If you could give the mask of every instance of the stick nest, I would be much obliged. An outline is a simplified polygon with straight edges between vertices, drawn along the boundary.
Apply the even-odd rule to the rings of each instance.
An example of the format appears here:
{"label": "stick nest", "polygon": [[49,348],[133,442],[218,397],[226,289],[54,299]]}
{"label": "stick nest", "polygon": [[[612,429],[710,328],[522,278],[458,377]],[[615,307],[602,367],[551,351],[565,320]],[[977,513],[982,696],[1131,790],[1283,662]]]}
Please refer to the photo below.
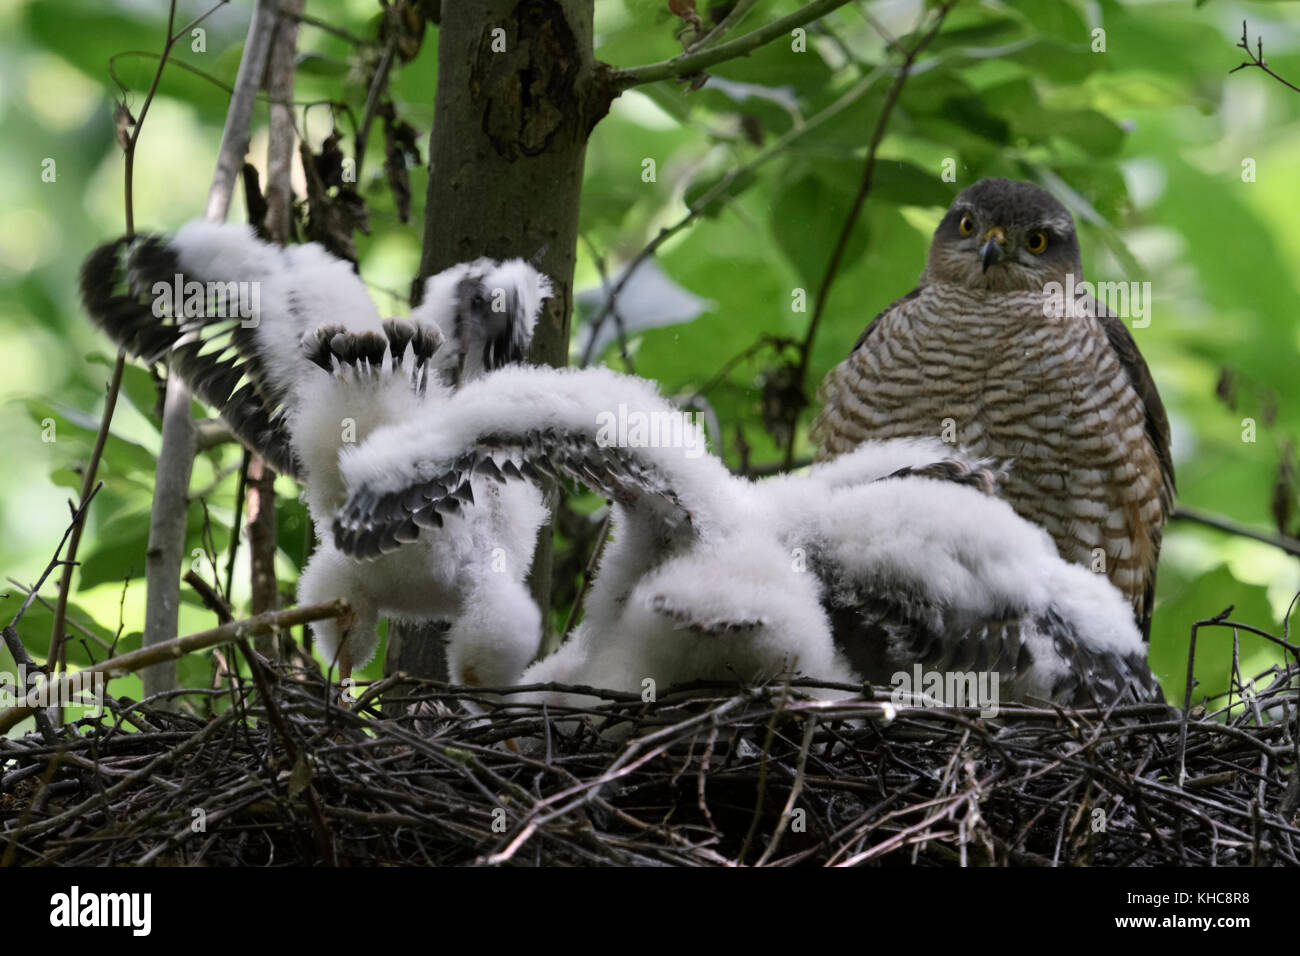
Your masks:
{"label": "stick nest", "polygon": [[[344,707],[318,674],[270,668],[263,663],[253,684],[219,692],[184,691],[180,710],[110,699],[104,716],[0,743],[0,863],[93,866],[118,864],[215,866],[525,864],[563,865],[904,864],[939,865],[1267,865],[1300,863],[1300,796],[1296,696],[1300,667],[1275,668],[1256,681],[1257,695],[1208,702],[1188,713],[1150,705],[1099,712],[1004,706],[994,719],[972,710],[890,705],[887,694],[857,688],[854,698],[829,702],[809,695],[825,685],[803,682],[755,687],[700,685],[673,691],[653,703],[622,694],[582,712],[544,708],[432,682],[384,680]],[[386,719],[377,703],[382,695],[398,718]],[[221,706],[206,719],[183,712]]]}

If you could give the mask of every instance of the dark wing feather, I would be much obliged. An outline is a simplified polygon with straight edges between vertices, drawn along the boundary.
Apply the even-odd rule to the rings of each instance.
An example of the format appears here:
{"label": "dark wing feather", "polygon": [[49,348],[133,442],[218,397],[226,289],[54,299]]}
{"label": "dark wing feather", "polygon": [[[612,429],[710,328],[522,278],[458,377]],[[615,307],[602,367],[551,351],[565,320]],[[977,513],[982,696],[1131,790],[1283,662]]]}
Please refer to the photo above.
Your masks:
{"label": "dark wing feather", "polygon": [[402,487],[380,493],[365,487],[354,489],[338,513],[333,526],[336,547],[357,558],[372,558],[396,549],[419,534],[419,529],[442,526],[442,515],[458,512],[463,504],[473,504],[472,475],[502,483],[516,479],[536,483],[569,478],[623,505],[653,514],[667,531],[689,526],[692,517],[651,457],[640,448],[596,445],[588,432],[564,432],[554,428],[511,431],[504,427],[489,435],[482,435],[467,445],[456,460],[420,467]]}
{"label": "dark wing feather", "polygon": [[[87,312],[96,324],[131,355],[149,364],[166,361],[204,403],[218,410],[242,442],[263,455],[277,471],[301,478],[301,469],[291,449],[284,418],[283,395],[271,386],[255,346],[254,331],[241,325],[240,319],[154,315],[152,288],[157,281],[171,285],[181,270],[175,253],[161,236],[143,236],[132,239],[122,238],[97,248],[87,259],[81,271],[81,293]],[[201,276],[190,275],[182,279],[205,281]]]}
{"label": "dark wing feather", "polygon": [[1120,655],[1110,651],[1098,651],[1087,647],[1076,639],[1067,625],[1057,617],[1039,622],[1040,629],[1051,628],[1056,652],[1070,665],[1067,674],[1052,690],[1052,700],[1074,707],[1107,707],[1114,703],[1129,703],[1164,702],[1163,692],[1143,655]]}
{"label": "dark wing feather", "polygon": [[[1171,449],[1171,437],[1167,414],[1150,371],[1123,319],[1111,314],[1098,303],[1097,313],[1110,345],[1125,371],[1131,386],[1142,400],[1145,413],[1145,432],[1159,466],[1162,481],[1161,500],[1165,518],[1172,512],[1176,485]],[[1156,568],[1152,567],[1145,594],[1143,619],[1138,622],[1144,637],[1149,638],[1156,580]],[[1162,537],[1162,525],[1149,529],[1155,549],[1158,555]]]}
{"label": "dark wing feather", "polygon": [[1027,700],[1034,681],[1034,657],[1025,639],[1026,634],[1051,634],[1055,649],[1068,666],[1067,674],[1050,689],[1050,701],[1072,707],[1110,706],[1115,703],[1163,701],[1163,695],[1144,658],[1093,650],[1081,644],[1070,625],[1052,610],[1034,617],[1013,609],[979,614],[959,613],[882,582],[845,581],[816,556],[811,563],[825,585],[824,598],[837,646],[863,681],[889,687],[896,672],[909,674],[918,663],[923,671],[947,674],[988,672],[998,675],[1001,700]]}

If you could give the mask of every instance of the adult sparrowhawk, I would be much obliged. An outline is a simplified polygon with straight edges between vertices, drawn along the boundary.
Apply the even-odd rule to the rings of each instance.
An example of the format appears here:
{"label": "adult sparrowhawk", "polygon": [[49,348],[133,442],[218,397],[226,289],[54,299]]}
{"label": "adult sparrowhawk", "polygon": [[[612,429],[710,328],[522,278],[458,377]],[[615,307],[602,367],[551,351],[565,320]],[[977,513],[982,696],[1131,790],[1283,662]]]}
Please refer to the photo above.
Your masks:
{"label": "adult sparrowhawk", "polygon": [[865,440],[905,436],[938,436],[973,455],[1000,460],[1008,467],[998,491],[1021,516],[1048,530],[1063,558],[1104,573],[1128,597],[1144,636],[1149,632],[1162,527],[1171,508],[1175,485],[1167,417],[1149,370],[1122,318],[1111,314],[1090,295],[1069,296],[1084,280],[1074,221],[1062,203],[1036,185],[1004,179],[982,179],[959,194],[938,226],[916,288],[881,312],[866,328],[848,357],[830,372],[820,388],[824,405],[811,430],[821,458],[842,454]]}

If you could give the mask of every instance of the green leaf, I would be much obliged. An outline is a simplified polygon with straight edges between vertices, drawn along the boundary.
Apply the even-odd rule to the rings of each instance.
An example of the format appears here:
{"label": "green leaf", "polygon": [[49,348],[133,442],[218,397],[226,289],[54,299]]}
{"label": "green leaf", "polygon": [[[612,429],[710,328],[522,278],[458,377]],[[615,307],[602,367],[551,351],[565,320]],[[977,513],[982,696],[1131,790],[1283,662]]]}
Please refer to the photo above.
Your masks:
{"label": "green leaf", "polygon": [[1017,120],[1017,131],[1037,128],[1064,137],[1092,156],[1110,156],[1119,152],[1123,145],[1125,136],[1123,129],[1106,115],[1094,110],[1051,111],[1046,110],[1025,114]]}
{"label": "green leaf", "polygon": [[[1278,630],[1266,589],[1238,581],[1224,565],[1188,580],[1177,580],[1174,575],[1162,575],[1160,597],[1153,618],[1149,661],[1172,703],[1181,706],[1185,690],[1191,624],[1213,617],[1230,605],[1235,606],[1230,619],[1272,632]],[[1197,641],[1194,672],[1197,683],[1193,693],[1193,702],[1228,690],[1232,676],[1233,656],[1233,630],[1219,627],[1200,628]],[[1281,662],[1281,650],[1265,639],[1246,632],[1238,632],[1241,678],[1249,680],[1272,664]]]}
{"label": "green leaf", "polygon": [[[48,428],[48,422],[53,422],[54,443],[59,446],[65,443],[85,442],[87,455],[96,440],[100,424],[99,418],[78,408],[54,404],[46,400],[33,398],[24,402],[29,417],[42,429]],[[105,446],[104,464],[108,472],[122,473],[131,470],[152,473],[155,469],[155,459],[151,452],[138,443],[117,435],[110,430]]]}
{"label": "green leaf", "polygon": [[137,365],[128,363],[124,368],[121,392],[142,415],[151,420],[156,420],[159,403],[159,392],[154,380],[150,373]]}
{"label": "green leaf", "polygon": [[1048,35],[1068,44],[1087,43],[1090,39],[1090,33],[1085,22],[1069,2],[1044,3],[1039,0],[1004,0],[1008,6],[1020,13],[1035,33]]}
{"label": "green leaf", "polygon": [[312,53],[299,54],[297,61],[297,69],[302,73],[313,76],[338,77],[347,74],[351,68],[350,64],[344,60]]}
{"label": "green leaf", "polygon": [[804,52],[795,52],[789,36],[775,40],[743,57],[727,61],[710,68],[707,72],[724,78],[776,88],[791,87],[799,96],[806,96],[822,89],[829,84],[833,73],[811,43]]}
{"label": "green leaf", "polygon": [[945,183],[937,176],[908,161],[885,159],[878,159],[874,172],[871,196],[879,200],[917,206],[938,206],[947,207],[958,192],[955,184]]}
{"label": "green leaf", "polygon": [[[700,215],[707,217],[716,216],[726,203],[740,195],[757,181],[757,177],[752,171],[745,171],[738,176],[710,200],[707,206],[700,210]],[[704,198],[730,174],[725,173],[720,175],[694,180],[685,190],[684,201],[688,207],[694,209],[697,203]]]}
{"label": "green leaf", "polygon": [[[793,265],[811,294],[819,285],[852,202],[852,194],[829,185],[825,179],[811,172],[802,172],[786,183],[781,189],[772,208],[771,226],[777,245]],[[841,260],[841,268],[849,266],[863,254],[867,245],[867,235],[865,226],[860,217],[846,244]]]}
{"label": "green leaf", "polygon": [[[74,666],[87,666],[108,656],[104,646],[85,638],[78,628],[83,627],[107,644],[111,644],[113,633],[96,623],[93,616],[76,603],[69,601],[67,609],[67,620],[71,623],[66,631],[71,637],[65,642],[67,662]],[[38,600],[29,607],[17,625],[16,630],[25,649],[39,663],[44,663],[49,653],[50,641],[53,630],[53,611]],[[8,586],[5,593],[0,595],[0,623],[8,624],[27,597],[16,588]],[[52,606],[56,600],[58,575],[57,569],[42,590],[42,596]]]}

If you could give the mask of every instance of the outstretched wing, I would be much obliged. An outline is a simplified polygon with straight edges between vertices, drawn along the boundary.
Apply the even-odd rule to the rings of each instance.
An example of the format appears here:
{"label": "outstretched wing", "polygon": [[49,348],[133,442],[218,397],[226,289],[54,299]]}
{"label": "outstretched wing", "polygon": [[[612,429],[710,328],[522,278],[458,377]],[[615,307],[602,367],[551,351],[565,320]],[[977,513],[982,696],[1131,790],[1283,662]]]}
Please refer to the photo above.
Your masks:
{"label": "outstretched wing", "polygon": [[[117,240],[94,251],[82,267],[81,295],[92,320],[132,355],[148,363],[167,361],[201,400],[219,411],[242,442],[264,455],[277,470],[302,477],[286,425],[285,406],[312,362],[321,362],[320,342],[303,343],[304,335],[322,325],[332,325],[330,339],[338,332],[384,336],[385,330],[364,287],[347,263],[314,244],[283,248],[257,240],[249,226],[194,222],[182,227],[174,237],[146,236]],[[317,349],[315,356],[305,353],[304,344]]]}
{"label": "outstretched wing", "polygon": [[572,479],[651,519],[668,534],[709,514],[712,496],[730,480],[723,464],[705,453],[703,432],[659,395],[651,383],[603,369],[564,369],[517,367],[497,371],[465,386],[449,400],[436,418],[377,431],[359,448],[345,450],[341,471],[350,493],[334,524],[336,546],[345,552],[363,558],[385,553],[417,539],[421,529],[440,526],[442,516],[472,501],[471,474],[499,481]]}

